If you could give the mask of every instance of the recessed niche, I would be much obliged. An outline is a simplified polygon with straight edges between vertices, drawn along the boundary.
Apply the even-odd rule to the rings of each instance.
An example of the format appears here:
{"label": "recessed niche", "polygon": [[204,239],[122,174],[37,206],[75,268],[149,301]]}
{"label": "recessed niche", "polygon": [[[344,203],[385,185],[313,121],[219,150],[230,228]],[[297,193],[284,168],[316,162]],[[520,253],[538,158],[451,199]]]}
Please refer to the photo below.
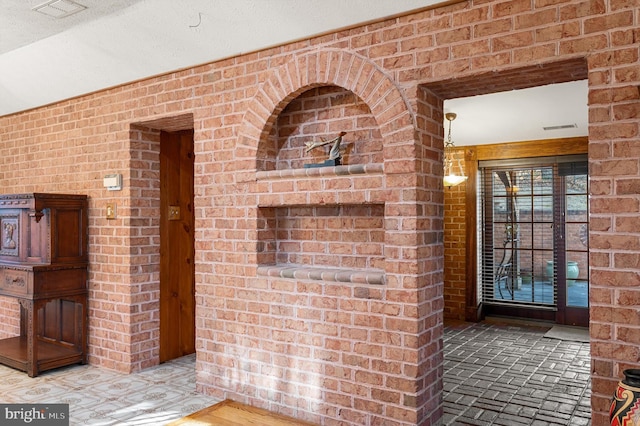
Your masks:
{"label": "recessed niche", "polygon": [[260,265],[294,265],[302,267],[325,268],[334,268],[346,270],[384,270],[384,204],[379,204],[366,205],[298,206],[259,208],[259,243],[258,256]]}
{"label": "recessed niche", "polygon": [[349,165],[383,163],[382,138],[378,125],[368,105],[352,92],[339,86],[322,86],[307,90],[292,100],[279,115],[259,153],[258,170],[262,171],[298,169],[309,163],[320,163],[326,160],[331,146],[329,145],[306,152],[306,142],[319,142],[333,139],[341,132],[346,132],[341,144],[342,164]]}

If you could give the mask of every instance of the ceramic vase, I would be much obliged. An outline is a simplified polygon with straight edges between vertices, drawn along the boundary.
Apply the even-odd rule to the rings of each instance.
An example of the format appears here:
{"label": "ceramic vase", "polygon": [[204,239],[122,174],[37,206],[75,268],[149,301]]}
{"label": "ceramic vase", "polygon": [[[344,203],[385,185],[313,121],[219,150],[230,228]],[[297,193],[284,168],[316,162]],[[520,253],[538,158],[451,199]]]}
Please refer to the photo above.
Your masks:
{"label": "ceramic vase", "polygon": [[[567,285],[571,286],[575,284],[575,282],[579,275],[579,267],[577,261],[567,261],[567,269],[566,271]],[[549,279],[553,285],[553,279],[554,267],[553,260],[546,260],[546,275]]]}
{"label": "ceramic vase", "polygon": [[619,382],[613,398],[610,409],[610,426],[640,426],[640,369],[628,369],[623,371],[625,377]]}
{"label": "ceramic vase", "polygon": [[579,270],[578,263],[574,261],[567,261],[567,269],[566,273],[567,281],[567,285],[571,286],[575,284],[575,279],[578,278],[579,274]]}

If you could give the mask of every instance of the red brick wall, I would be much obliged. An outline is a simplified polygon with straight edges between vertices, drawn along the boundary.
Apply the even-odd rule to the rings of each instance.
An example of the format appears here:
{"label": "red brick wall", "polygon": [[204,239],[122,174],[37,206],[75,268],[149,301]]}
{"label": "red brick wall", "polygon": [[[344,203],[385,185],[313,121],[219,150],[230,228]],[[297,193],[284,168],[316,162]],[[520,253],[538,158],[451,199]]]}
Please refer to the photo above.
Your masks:
{"label": "red brick wall", "polygon": [[[441,184],[443,99],[588,78],[591,195],[591,307],[593,425],[606,424],[608,401],[623,368],[638,365],[640,320],[636,308],[640,283],[638,219],[639,130],[638,3],[630,0],[467,1],[346,30],[153,78],[0,119],[0,181],[4,192],[53,191],[90,195],[90,363],[130,372],[158,362],[158,213],[157,131],[194,128],[196,159],[196,250],[198,389],[219,397],[229,397],[326,424],[432,424],[441,416],[444,206]],[[384,204],[384,285],[257,274],[263,261],[264,223],[261,213],[299,206]],[[341,87],[367,120],[351,123],[353,133],[374,139],[366,156],[340,173],[293,171],[279,163],[284,154],[278,118],[294,100],[303,106],[311,89],[324,96],[323,87]],[[120,172],[124,177],[124,190],[110,193],[102,187],[103,175]],[[117,202],[118,219],[104,219],[105,202]],[[331,138],[342,125],[326,129],[314,129],[310,136]],[[16,332],[14,324],[1,332]]]}
{"label": "red brick wall", "polygon": [[19,308],[19,303],[15,300],[4,298],[0,298],[0,317],[5,321],[0,331],[0,338],[5,338],[19,335],[20,331]]}
{"label": "red brick wall", "polygon": [[417,316],[419,320],[416,335],[412,337],[419,346],[419,368],[416,372],[420,391],[416,397],[418,407],[418,424],[431,425],[436,423],[442,414],[443,354],[441,350],[443,331],[443,213],[442,164],[443,100],[428,90],[419,87],[415,93],[416,129],[417,146],[415,148],[416,178],[417,186],[415,195],[406,190],[405,200],[412,200],[414,196],[416,201],[414,209],[415,221],[413,238],[417,245],[414,253],[410,250],[408,242],[403,250],[408,258],[416,257],[418,261],[415,276],[404,277],[405,287],[417,285],[420,295],[415,306],[406,307]]}
{"label": "red brick wall", "polygon": [[[464,320],[466,316],[466,276],[468,272],[466,266],[466,182],[444,190],[444,316],[449,319]],[[455,166],[462,169],[455,173],[466,172],[464,168],[464,151],[461,147],[455,150],[455,158],[461,161]]]}
{"label": "red brick wall", "polygon": [[269,230],[270,238],[261,239],[265,246],[263,253],[272,252],[273,256],[264,256],[263,264],[273,264],[332,267],[336,268],[384,271],[384,243],[385,239],[384,220],[384,207],[381,203],[361,206],[341,205],[318,207],[286,207],[275,209],[275,213],[266,211],[262,216],[271,218],[265,225],[265,229]]}

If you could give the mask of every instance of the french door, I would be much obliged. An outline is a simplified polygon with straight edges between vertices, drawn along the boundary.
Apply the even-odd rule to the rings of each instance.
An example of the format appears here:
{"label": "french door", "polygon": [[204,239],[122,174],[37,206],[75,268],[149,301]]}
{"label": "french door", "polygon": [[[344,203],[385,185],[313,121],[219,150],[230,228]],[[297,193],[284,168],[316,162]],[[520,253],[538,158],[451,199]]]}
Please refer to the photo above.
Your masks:
{"label": "french door", "polygon": [[560,324],[588,326],[588,302],[589,276],[588,253],[588,180],[586,162],[581,155],[526,160],[481,162],[482,202],[481,275],[483,304],[486,314],[515,316],[554,321]]}

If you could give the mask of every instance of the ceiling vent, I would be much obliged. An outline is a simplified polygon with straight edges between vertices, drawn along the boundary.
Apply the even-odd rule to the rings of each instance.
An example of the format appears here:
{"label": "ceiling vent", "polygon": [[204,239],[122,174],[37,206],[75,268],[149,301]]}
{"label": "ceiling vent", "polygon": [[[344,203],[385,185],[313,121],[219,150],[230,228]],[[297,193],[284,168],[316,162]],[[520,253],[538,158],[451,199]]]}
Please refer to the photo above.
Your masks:
{"label": "ceiling vent", "polygon": [[551,126],[543,127],[544,132],[545,131],[557,130],[566,129],[576,128],[578,127],[577,124],[567,124],[563,125]]}
{"label": "ceiling vent", "polygon": [[86,9],[87,7],[70,0],[50,0],[33,8],[32,10],[45,14],[45,15],[59,19],[66,17]]}

